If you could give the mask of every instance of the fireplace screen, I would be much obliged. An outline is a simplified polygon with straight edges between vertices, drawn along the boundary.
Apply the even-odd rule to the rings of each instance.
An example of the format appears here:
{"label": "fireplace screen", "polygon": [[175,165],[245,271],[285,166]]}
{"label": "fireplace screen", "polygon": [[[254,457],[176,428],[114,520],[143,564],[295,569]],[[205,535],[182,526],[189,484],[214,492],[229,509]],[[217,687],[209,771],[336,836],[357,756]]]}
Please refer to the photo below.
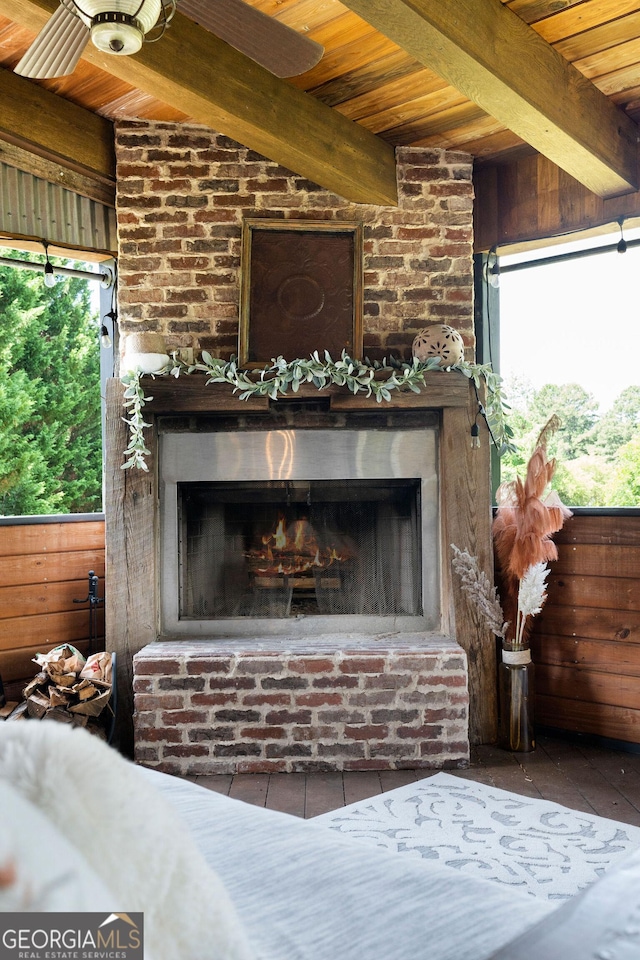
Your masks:
{"label": "fireplace screen", "polygon": [[355,480],[348,481],[296,480],[178,483],[180,619],[259,618],[282,618],[323,615],[416,616],[422,615],[422,560],[419,479]]}
{"label": "fireplace screen", "polygon": [[417,429],[300,429],[173,431],[170,423],[159,432],[160,550],[160,616],[163,637],[268,636],[306,637],[312,634],[361,632],[370,636],[391,630],[438,630],[441,623],[439,555],[438,432],[433,422]]}

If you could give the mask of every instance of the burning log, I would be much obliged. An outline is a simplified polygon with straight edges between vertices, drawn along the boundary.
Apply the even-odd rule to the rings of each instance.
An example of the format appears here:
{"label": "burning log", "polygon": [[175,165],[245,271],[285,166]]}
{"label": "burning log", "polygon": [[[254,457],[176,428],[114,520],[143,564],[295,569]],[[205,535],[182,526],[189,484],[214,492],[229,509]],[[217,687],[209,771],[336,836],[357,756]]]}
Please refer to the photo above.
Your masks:
{"label": "burning log", "polygon": [[352,544],[348,543],[345,538],[337,534],[331,536],[331,542],[321,544],[312,524],[305,518],[293,520],[289,524],[284,516],[280,515],[277,523],[273,530],[262,537],[260,546],[250,550],[245,554],[250,572],[260,579],[268,582],[270,578],[286,577],[299,579],[301,584],[289,583],[293,586],[313,586],[313,576],[336,563],[341,563],[352,559],[356,552]]}

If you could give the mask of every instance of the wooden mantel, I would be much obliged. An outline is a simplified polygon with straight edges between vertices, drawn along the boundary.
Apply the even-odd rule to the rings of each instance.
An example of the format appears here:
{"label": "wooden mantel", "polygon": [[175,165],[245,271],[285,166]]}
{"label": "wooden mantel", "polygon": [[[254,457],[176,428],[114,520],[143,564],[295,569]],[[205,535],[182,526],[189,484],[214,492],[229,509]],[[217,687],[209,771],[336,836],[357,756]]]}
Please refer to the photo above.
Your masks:
{"label": "wooden mantel", "polygon": [[418,394],[408,390],[392,392],[392,401],[378,403],[374,397],[367,397],[365,393],[354,395],[344,387],[331,385],[319,390],[312,384],[302,384],[297,393],[291,392],[274,402],[265,397],[254,397],[243,401],[228,384],[206,384],[205,374],[197,373],[178,377],[160,376],[144,380],[145,392],[154,398],[145,410],[155,415],[172,415],[223,412],[251,413],[269,410],[270,404],[291,401],[304,402],[327,401],[331,410],[346,411],[412,409],[438,409],[452,407],[466,407],[469,402],[469,381],[461,374],[428,370],[425,374],[425,388]]}
{"label": "wooden mantel", "polygon": [[156,531],[158,526],[157,423],[158,416],[206,416],[218,413],[269,416],[271,409],[292,401],[328,400],[330,412],[354,412],[366,422],[366,416],[394,411],[438,411],[440,418],[441,564],[444,626],[465,650],[468,658],[470,705],[469,742],[486,743],[495,741],[497,720],[495,643],[476,611],[453,581],[447,555],[451,542],[473,554],[489,577],[493,576],[491,529],[490,440],[486,427],[480,425],[480,448],[471,445],[471,427],[476,419],[478,404],[472,382],[462,375],[435,371],[426,373],[426,386],[420,393],[392,391],[392,402],[377,403],[374,397],[350,394],[347,388],[332,386],[320,391],[308,384],[287,399],[269,402],[268,398],[240,399],[227,384],[206,384],[204,375],[194,374],[176,379],[170,376],[143,379],[145,393],[154,398],[144,407],[144,418],[150,425],[147,438],[149,471],[121,469],[128,436],[123,416],[123,385],[116,378],[107,382],[106,521],[106,633],[111,650],[117,651],[120,741],[124,750],[133,749],[133,655],[159,636],[157,584],[158,580]]}

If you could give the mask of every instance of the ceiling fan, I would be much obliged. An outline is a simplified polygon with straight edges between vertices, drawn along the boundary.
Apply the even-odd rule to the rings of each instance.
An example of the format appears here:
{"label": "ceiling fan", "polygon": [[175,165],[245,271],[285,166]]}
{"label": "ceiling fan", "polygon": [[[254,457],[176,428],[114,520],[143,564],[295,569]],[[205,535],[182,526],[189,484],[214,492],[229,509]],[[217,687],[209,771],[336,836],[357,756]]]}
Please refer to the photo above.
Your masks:
{"label": "ceiling fan", "polygon": [[[16,73],[36,80],[65,76],[73,72],[89,39],[102,52],[118,55],[129,55],[138,52],[143,43],[160,39],[175,14],[178,0],[60,0],[59,5],[15,68]],[[322,46],[241,0],[179,0],[179,11],[187,17],[280,77],[294,76],[307,71],[319,61],[324,51]]]}

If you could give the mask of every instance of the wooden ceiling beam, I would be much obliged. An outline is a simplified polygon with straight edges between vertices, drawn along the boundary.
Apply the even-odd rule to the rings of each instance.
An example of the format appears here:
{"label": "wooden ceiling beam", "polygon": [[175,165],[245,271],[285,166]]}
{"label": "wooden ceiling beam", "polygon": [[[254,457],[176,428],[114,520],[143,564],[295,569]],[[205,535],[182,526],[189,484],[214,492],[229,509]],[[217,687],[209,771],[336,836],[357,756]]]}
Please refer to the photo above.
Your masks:
{"label": "wooden ceiling beam", "polygon": [[[89,43],[83,56],[109,73],[177,108],[196,121],[230,137],[289,169],[354,202],[396,205],[397,193],[394,150],[389,144],[292,85],[279,79],[185,17],[176,14],[167,32],[158,43],[146,44],[136,56],[113,56],[102,54]],[[38,30],[57,6],[57,0],[0,0],[0,14],[31,29]]]}
{"label": "wooden ceiling beam", "polygon": [[30,172],[51,180],[51,175],[42,174],[45,166],[54,164],[73,172],[74,176],[58,178],[58,182],[71,188],[82,186],[81,193],[94,196],[95,190],[90,186],[93,180],[103,188],[99,190],[101,202],[113,202],[115,182],[115,161],[113,124],[108,120],[55,95],[40,86],[21,77],[6,69],[0,69],[0,139],[24,151],[32,152],[42,160]]}
{"label": "wooden ceiling beam", "polygon": [[518,16],[498,0],[342,0],[346,5],[459,91],[598,196],[612,197],[638,188],[638,126]]}

